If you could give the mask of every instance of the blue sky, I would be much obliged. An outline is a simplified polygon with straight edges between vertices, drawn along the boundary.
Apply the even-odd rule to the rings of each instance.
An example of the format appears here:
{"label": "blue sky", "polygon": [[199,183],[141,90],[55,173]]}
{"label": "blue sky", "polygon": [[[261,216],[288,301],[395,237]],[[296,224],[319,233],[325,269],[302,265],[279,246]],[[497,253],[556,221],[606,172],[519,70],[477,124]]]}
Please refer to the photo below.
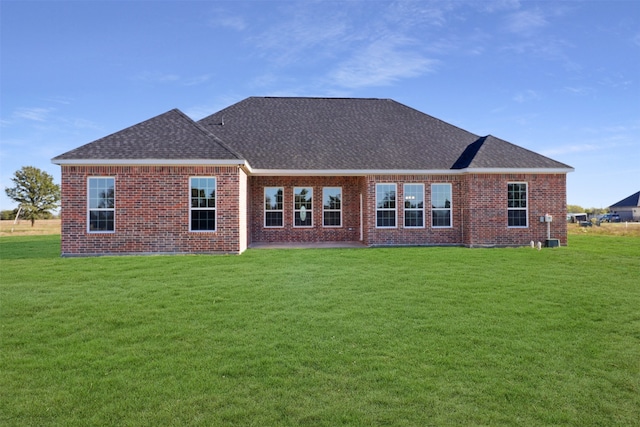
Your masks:
{"label": "blue sky", "polygon": [[16,170],[31,165],[53,174],[55,182],[60,184],[60,167],[49,162],[52,157],[177,107],[196,120],[250,96],[388,97],[479,135],[491,134],[573,166],[576,170],[568,175],[568,203],[591,207],[606,207],[640,190],[640,2],[634,1],[372,1],[39,1],[0,1],[1,36],[0,80],[0,210],[15,208],[4,192]]}

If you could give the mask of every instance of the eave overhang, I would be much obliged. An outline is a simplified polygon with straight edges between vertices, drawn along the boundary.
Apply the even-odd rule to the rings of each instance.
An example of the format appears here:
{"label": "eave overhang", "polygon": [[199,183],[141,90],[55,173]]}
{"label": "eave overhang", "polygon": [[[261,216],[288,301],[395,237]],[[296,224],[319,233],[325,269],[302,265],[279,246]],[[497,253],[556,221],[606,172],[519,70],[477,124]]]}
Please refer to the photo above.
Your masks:
{"label": "eave overhang", "polygon": [[52,164],[63,165],[90,166],[179,166],[242,166],[246,164],[246,160],[234,159],[52,159]]}
{"label": "eave overhang", "polygon": [[453,175],[476,174],[566,174],[574,171],[574,168],[475,168],[453,169],[266,169],[252,168],[246,160],[238,159],[52,159],[52,163],[63,166],[67,165],[76,166],[213,166],[241,166],[248,175],[257,176],[356,176],[379,175]]}

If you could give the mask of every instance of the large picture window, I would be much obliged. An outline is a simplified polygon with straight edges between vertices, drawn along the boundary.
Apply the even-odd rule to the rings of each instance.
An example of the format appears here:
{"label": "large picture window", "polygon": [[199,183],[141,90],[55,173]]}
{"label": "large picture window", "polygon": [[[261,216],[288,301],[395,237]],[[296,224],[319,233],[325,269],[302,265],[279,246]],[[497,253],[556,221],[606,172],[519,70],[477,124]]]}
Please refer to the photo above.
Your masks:
{"label": "large picture window", "polygon": [[404,228],[424,228],[424,184],[404,184],[403,188],[404,198]]}
{"label": "large picture window", "polygon": [[342,187],[323,187],[323,226],[328,227],[338,227],[342,226],[341,220],[342,216]]}
{"label": "large picture window", "polygon": [[436,228],[441,227],[452,227],[452,188],[451,184],[431,184],[432,227]]}
{"label": "large picture window", "polygon": [[313,224],[313,189],[308,187],[294,187],[294,227],[311,227]]}
{"label": "large picture window", "polygon": [[90,177],[88,180],[88,232],[115,232],[115,178],[111,177]]}
{"label": "large picture window", "polygon": [[526,183],[508,183],[508,200],[507,204],[508,222],[508,227],[527,227],[528,223],[527,185]]}
{"label": "large picture window", "polygon": [[376,228],[396,228],[396,223],[397,212],[396,209],[396,184],[376,184]]}
{"label": "large picture window", "polygon": [[264,223],[265,227],[284,227],[283,198],[283,187],[265,187],[264,191],[265,209],[265,221]]}
{"label": "large picture window", "polygon": [[190,231],[216,231],[216,178],[212,177],[191,177],[190,182],[191,201],[190,208]]}

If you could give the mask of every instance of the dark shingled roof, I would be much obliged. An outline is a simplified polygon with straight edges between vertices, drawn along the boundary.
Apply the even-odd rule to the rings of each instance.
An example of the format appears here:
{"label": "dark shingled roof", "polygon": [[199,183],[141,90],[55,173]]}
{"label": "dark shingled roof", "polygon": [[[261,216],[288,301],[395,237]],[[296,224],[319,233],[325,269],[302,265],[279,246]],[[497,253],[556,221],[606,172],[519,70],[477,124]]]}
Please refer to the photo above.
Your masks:
{"label": "dark shingled roof", "polygon": [[329,170],[333,169],[406,170],[439,170],[469,168],[571,168],[566,165],[494,137],[480,137],[390,99],[289,98],[251,97],[198,121],[226,144],[244,156],[254,169],[292,169]]}
{"label": "dark shingled roof", "polygon": [[621,207],[636,207],[636,206],[640,207],[640,191],[638,191],[638,192],[614,204],[610,206],[610,208]]}
{"label": "dark shingled roof", "polygon": [[56,157],[52,161],[109,159],[118,160],[162,159],[171,160],[203,159],[212,160],[246,160],[253,169],[315,170],[431,170],[504,168],[509,169],[552,169],[571,170],[569,166],[492,136],[481,137],[389,99],[250,97],[205,118],[196,123],[178,110],[171,111]]}
{"label": "dark shingled roof", "polygon": [[174,109],[165,113],[70,151],[54,158],[54,163],[58,160],[73,160],[77,159],[88,160],[105,159],[122,160],[160,159],[167,160],[206,159],[239,159],[238,155],[231,151],[205,129],[199,125],[179,110]]}

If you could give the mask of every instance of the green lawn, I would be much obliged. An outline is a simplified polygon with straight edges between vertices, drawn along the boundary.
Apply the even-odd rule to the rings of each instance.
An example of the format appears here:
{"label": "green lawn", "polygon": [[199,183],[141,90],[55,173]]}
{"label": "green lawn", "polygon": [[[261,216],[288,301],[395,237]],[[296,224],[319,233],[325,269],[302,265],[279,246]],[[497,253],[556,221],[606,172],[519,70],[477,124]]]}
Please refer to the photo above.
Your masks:
{"label": "green lawn", "polygon": [[136,426],[192,425],[285,426],[395,425],[404,426],[447,425],[640,425],[640,238],[597,236],[571,236],[570,246],[554,249],[379,248],[372,249],[250,250],[240,256],[180,256],[59,258],[59,236],[0,238],[0,425],[67,426],[107,425]]}

